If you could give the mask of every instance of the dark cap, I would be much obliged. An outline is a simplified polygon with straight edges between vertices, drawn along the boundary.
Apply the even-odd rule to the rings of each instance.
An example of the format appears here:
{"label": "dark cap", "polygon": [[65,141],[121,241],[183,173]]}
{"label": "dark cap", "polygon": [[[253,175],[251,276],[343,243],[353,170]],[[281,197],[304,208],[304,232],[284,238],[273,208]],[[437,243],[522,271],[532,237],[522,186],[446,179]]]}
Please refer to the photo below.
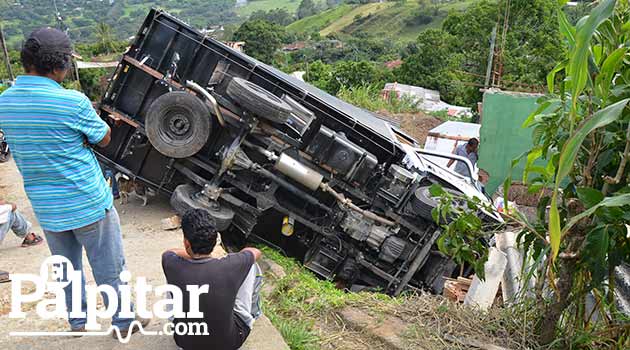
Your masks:
{"label": "dark cap", "polygon": [[49,27],[45,27],[36,30],[31,33],[28,39],[36,41],[39,46],[39,52],[44,53],[62,53],[70,55],[73,55],[71,41],[67,34],[57,29]]}

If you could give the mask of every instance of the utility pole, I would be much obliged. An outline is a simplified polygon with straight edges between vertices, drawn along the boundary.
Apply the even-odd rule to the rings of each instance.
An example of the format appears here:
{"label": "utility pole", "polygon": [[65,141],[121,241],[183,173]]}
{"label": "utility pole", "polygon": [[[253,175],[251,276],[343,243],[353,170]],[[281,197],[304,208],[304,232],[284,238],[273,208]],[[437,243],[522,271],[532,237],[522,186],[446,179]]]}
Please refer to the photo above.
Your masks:
{"label": "utility pole", "polygon": [[484,88],[487,89],[489,88],[490,80],[492,74],[494,57],[495,45],[497,32],[498,22],[493,29],[491,36],[490,48],[488,61],[485,79]]}
{"label": "utility pole", "polygon": [[[495,67],[493,68],[492,81],[492,86],[501,86],[501,81],[503,73],[503,57],[505,49],[506,44],[506,40],[509,27],[509,22],[511,2],[510,0],[505,0],[500,4],[505,5],[505,9],[503,17],[503,30],[501,34],[501,41],[499,45],[495,59]],[[500,10],[499,15],[500,17]]]}
{"label": "utility pole", "polygon": [[5,63],[7,68],[7,71],[9,76],[9,80],[12,81],[14,80],[14,76],[12,70],[7,47],[6,45],[2,24],[0,24],[0,45],[2,45]]}

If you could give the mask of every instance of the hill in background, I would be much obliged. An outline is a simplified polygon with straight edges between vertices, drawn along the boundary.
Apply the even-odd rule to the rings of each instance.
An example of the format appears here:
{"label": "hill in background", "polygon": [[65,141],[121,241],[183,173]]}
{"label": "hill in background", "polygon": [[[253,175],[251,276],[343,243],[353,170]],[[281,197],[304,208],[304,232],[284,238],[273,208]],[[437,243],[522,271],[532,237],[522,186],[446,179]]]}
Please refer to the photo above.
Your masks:
{"label": "hill in background", "polygon": [[345,35],[366,34],[372,36],[390,39],[394,41],[412,41],[425,29],[440,26],[450,10],[463,10],[476,0],[413,0],[405,1],[359,4],[344,4],[332,9],[327,10],[315,15],[301,19],[287,26],[287,30],[294,33],[308,33],[319,32],[323,37],[330,34]]}
{"label": "hill in background", "polygon": [[[103,0],[2,0],[0,4],[0,17],[9,46],[13,48],[19,47],[25,35],[29,34],[33,29],[44,26],[51,26],[67,28],[70,36],[76,42],[87,42],[94,41],[97,37],[97,28],[100,21],[108,24],[112,29],[112,36],[116,39],[122,40],[134,35],[151,8],[162,8],[198,28],[205,28],[211,25],[223,25],[242,21],[236,11],[236,0]],[[278,2],[278,0],[259,1],[261,2]],[[250,7],[248,3],[241,11]]]}

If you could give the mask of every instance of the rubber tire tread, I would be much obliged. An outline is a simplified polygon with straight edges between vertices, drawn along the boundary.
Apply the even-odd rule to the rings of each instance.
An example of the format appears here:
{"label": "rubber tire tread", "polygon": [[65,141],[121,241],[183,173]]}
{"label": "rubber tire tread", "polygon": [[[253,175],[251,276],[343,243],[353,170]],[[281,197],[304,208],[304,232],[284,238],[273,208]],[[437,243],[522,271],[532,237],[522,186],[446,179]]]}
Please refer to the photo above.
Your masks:
{"label": "rubber tire tread", "polygon": [[293,108],[287,103],[272,93],[253,83],[238,77],[233,77],[229,83],[226,91],[228,96],[240,106],[250,112],[261,118],[266,119],[272,122],[281,124],[286,122],[289,118]]}

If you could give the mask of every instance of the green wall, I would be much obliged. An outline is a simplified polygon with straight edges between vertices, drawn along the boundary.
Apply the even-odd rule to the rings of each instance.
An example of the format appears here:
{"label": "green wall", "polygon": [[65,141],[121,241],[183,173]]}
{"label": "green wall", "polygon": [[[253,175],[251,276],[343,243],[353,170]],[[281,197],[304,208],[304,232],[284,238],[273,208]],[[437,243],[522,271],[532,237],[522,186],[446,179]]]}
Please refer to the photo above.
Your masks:
{"label": "green wall", "polygon": [[[481,123],[479,156],[478,167],[490,173],[490,179],[485,189],[491,196],[507,177],[512,160],[531,148],[532,144],[531,137],[532,129],[523,129],[521,126],[524,121],[537,107],[536,102],[540,95],[497,91],[486,91],[483,96],[482,116]],[[524,169],[524,162],[520,163],[514,171],[512,175],[515,181],[522,177],[522,173]]]}

